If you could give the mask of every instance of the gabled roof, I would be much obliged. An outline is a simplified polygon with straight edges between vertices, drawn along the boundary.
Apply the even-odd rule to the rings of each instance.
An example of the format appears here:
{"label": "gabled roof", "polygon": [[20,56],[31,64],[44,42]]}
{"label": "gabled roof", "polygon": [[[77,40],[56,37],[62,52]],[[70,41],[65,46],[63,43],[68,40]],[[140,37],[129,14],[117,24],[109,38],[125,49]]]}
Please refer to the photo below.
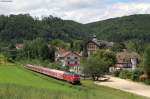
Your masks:
{"label": "gabled roof", "polygon": [[113,46],[113,44],[114,43],[103,40],[91,39],[93,40],[89,40],[88,43],[92,42],[98,46],[99,47],[104,47],[108,48]]}
{"label": "gabled roof", "polygon": [[57,48],[57,53],[62,54],[67,53],[65,52],[69,52],[68,51],[62,48]]}
{"label": "gabled roof", "polygon": [[128,51],[124,49],[124,50],[125,51],[116,53],[117,62],[120,62],[118,63],[123,62],[123,63],[126,62],[130,61],[131,58],[140,59],[140,57],[138,53],[134,52],[128,52]]}
{"label": "gabled roof", "polygon": [[59,57],[63,57],[61,58],[66,57],[71,54],[75,54],[80,57],[81,57],[79,53],[71,51],[66,51],[66,50],[62,48],[58,48],[57,51],[57,55],[58,53]]}
{"label": "gabled roof", "polygon": [[76,52],[71,52],[71,51],[67,53],[64,57],[66,57],[71,54],[74,54],[80,57],[81,57],[80,54],[79,54]]}

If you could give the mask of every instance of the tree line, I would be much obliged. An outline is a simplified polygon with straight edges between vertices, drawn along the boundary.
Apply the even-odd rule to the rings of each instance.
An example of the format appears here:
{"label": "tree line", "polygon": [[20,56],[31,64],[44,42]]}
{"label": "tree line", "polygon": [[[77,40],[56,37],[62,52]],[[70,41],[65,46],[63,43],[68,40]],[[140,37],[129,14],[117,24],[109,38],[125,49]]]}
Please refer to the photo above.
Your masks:
{"label": "tree line", "polygon": [[55,17],[51,16],[41,18],[43,19],[35,18],[32,17],[28,14],[20,14],[18,15],[10,15],[8,16],[0,15],[0,42],[4,43],[5,41],[5,44],[12,42],[17,43],[21,43],[25,40],[32,40],[38,38],[42,38],[46,40],[46,41],[50,41],[55,39],[59,39],[70,42],[71,41],[72,41],[75,39],[82,39],[82,37],[86,37],[86,33],[88,33],[88,29],[83,26],[84,25],[73,21],[65,20]]}

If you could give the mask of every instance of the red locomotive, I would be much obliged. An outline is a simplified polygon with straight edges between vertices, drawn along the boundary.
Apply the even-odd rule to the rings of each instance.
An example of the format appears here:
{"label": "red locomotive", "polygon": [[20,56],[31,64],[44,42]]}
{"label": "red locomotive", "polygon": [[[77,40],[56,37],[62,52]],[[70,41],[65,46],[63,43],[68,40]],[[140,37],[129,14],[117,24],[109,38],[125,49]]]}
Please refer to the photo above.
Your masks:
{"label": "red locomotive", "polygon": [[66,81],[73,84],[77,84],[80,83],[80,76],[77,74],[63,71],[52,69],[45,68],[40,66],[28,64],[24,66],[26,67],[24,68],[26,68],[33,71],[46,75],[59,79]]}

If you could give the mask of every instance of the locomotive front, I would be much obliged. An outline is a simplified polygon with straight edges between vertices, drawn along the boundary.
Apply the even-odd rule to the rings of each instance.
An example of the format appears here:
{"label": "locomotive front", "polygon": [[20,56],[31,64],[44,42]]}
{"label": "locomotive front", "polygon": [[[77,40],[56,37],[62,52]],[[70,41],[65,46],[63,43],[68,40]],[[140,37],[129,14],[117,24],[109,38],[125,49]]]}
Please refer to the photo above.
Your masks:
{"label": "locomotive front", "polygon": [[73,76],[72,80],[73,78],[73,83],[76,84],[80,84],[80,75],[79,74],[75,74],[74,72]]}
{"label": "locomotive front", "polygon": [[80,83],[80,76],[78,74],[71,72],[65,72],[64,76],[64,80],[65,80],[73,84],[76,84]]}

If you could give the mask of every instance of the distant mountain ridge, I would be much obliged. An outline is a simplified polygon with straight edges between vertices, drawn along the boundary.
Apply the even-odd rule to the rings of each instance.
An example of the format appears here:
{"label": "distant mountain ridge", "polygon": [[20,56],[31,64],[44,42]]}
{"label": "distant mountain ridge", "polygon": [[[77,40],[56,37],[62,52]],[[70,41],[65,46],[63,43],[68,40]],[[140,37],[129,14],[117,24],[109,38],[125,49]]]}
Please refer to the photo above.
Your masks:
{"label": "distant mountain ridge", "polygon": [[116,18],[114,18],[106,20],[95,22],[87,24],[85,25],[89,28],[93,30],[92,31],[101,39],[104,39],[109,41],[122,42],[129,40],[138,40],[146,42],[149,42],[150,40],[150,15],[148,14],[144,14],[142,15],[135,15],[127,16]]}

